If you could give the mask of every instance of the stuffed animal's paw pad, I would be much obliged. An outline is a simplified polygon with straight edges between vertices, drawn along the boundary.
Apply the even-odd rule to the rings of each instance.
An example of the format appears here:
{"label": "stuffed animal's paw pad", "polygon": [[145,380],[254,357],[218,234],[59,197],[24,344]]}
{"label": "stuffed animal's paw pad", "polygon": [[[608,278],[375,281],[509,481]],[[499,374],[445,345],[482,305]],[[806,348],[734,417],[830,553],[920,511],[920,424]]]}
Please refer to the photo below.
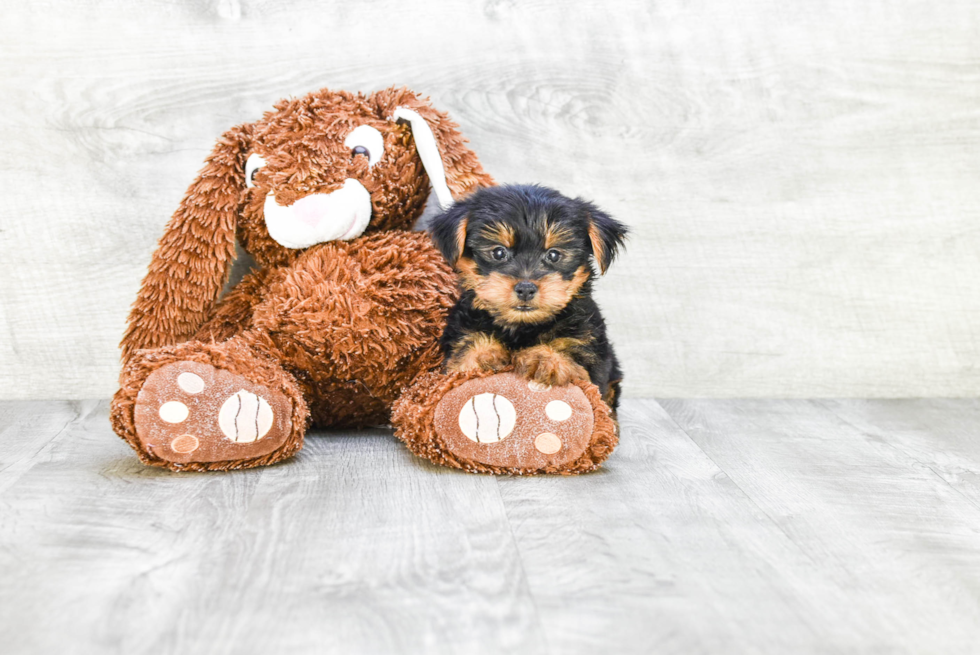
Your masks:
{"label": "stuffed animal's paw pad", "polygon": [[165,365],[151,374],[144,383],[137,398],[134,416],[138,437],[147,451],[165,460],[182,463],[223,461],[265,455],[282,445],[290,430],[291,407],[285,395],[249,381],[245,378],[200,362],[182,361]]}
{"label": "stuffed animal's paw pad", "polygon": [[252,442],[262,438],[267,434],[272,426],[274,418],[274,413],[267,401],[253,393],[242,389],[228,398],[223,404],[219,412],[218,423],[221,430],[227,439],[237,443],[243,443]]}
{"label": "stuffed animal's paw pad", "polygon": [[483,393],[472,397],[465,403],[459,413],[458,422],[459,428],[466,437],[477,443],[492,443],[507,438],[513,431],[516,421],[516,413],[513,403],[503,396],[493,393]]}
{"label": "stuffed animal's paw pad", "polygon": [[573,385],[551,387],[510,373],[496,375],[467,381],[449,392],[436,407],[435,428],[445,447],[460,459],[521,472],[533,472],[558,469],[582,455],[588,445],[593,426],[592,408],[581,389]]}

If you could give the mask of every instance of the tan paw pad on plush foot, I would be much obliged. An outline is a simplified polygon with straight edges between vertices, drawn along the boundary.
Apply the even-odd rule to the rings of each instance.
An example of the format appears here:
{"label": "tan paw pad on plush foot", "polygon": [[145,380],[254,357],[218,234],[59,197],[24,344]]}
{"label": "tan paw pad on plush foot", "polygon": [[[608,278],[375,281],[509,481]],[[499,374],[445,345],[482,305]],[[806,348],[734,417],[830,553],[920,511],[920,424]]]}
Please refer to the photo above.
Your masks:
{"label": "tan paw pad on plush foot", "polygon": [[168,364],[153,372],[143,385],[137,397],[134,415],[137,437],[146,451],[167,461],[182,463],[237,460],[267,455],[282,446],[290,432],[291,406],[285,395],[249,381],[245,378],[203,363],[184,361]]}
{"label": "tan paw pad on plush foot", "polygon": [[436,431],[446,447],[458,458],[488,465],[525,470],[534,470],[559,468],[579,458],[589,445],[594,423],[592,408],[584,393],[576,386],[549,387],[511,373],[502,373],[494,376],[471,380],[450,391],[437,405],[434,419]]}

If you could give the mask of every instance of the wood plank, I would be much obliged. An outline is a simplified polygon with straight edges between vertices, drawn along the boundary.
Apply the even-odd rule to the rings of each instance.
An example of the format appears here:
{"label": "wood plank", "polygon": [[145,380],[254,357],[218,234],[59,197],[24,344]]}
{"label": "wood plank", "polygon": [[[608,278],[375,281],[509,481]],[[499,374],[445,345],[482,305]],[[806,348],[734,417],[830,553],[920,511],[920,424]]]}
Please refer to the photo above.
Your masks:
{"label": "wood plank", "polygon": [[95,401],[0,401],[0,494],[38,462],[43,460],[45,454],[57,440],[64,437],[76,423],[93,410]]}
{"label": "wood plank", "polygon": [[270,653],[283,652],[543,652],[541,632],[494,479],[438,469],[420,463],[385,431],[312,438],[298,458],[267,469],[221,474],[179,474],[143,467],[108,427],[106,403],[80,421],[0,498],[0,639],[6,652],[108,651],[133,653],[186,652]]}
{"label": "wood plank", "polygon": [[0,470],[0,637],[5,652],[398,653],[402,652],[845,653],[973,653],[980,634],[980,516],[976,480],[980,443],[973,436],[979,401],[627,401],[622,410],[623,442],[601,472],[573,478],[491,478],[441,469],[416,460],[384,430],[313,437],[298,458],[271,468],[223,474],[175,474],[144,467],[108,428],[107,403],[1,403],[0,461],[16,463]]}
{"label": "wood plank", "polygon": [[576,478],[500,479],[500,488],[550,647],[557,653],[696,653],[749,652],[772,653],[855,652],[874,643],[843,631],[833,622],[846,620],[846,594],[824,597],[829,585],[808,555],[678,428],[662,408],[653,401],[626,400],[621,413],[623,440],[602,471]]}
{"label": "wood plank", "polygon": [[32,453],[49,441],[79,416],[79,403],[68,401],[0,401],[0,471],[4,470],[13,462]]}
{"label": "wood plank", "polygon": [[[815,401],[730,401],[674,400],[660,402],[677,423],[811,561],[825,583],[820,588],[795,590],[808,597],[818,611],[813,618],[855,652],[973,653],[980,636],[980,551],[977,547],[980,510],[932,470],[915,462],[886,439],[868,434]],[[942,457],[943,445],[940,440],[931,446],[936,457]]]}
{"label": "wood plank", "polygon": [[976,399],[914,399],[892,400],[828,399],[817,402],[858,429],[865,440],[875,440],[893,447],[897,457],[904,457],[909,468],[930,470],[980,509],[980,402]]}
{"label": "wood plank", "polygon": [[0,167],[5,207],[0,231],[0,398],[105,398],[115,390],[123,322],[161,230],[219,134],[231,125],[257,118],[278,98],[326,86],[363,91],[401,83],[428,94],[459,122],[489,171],[503,181],[539,182],[590,198],[634,228],[627,252],[596,291],[624,357],[629,396],[864,396],[977,395],[980,386],[980,319],[980,184],[980,39],[980,2],[948,0],[941,8],[915,0],[829,0],[792,6],[776,0],[605,3],[542,1],[435,0],[421,5],[389,0],[356,3],[314,0],[131,3],[120,0],[79,0],[59,3],[10,3],[0,24],[0,135],[8,164]]}

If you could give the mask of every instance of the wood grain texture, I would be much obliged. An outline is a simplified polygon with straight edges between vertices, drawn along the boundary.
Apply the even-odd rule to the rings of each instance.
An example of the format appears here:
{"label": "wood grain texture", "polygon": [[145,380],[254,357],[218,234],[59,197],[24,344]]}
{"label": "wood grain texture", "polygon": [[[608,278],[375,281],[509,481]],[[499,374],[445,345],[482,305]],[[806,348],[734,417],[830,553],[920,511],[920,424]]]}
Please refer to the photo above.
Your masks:
{"label": "wood grain texture", "polygon": [[975,506],[980,508],[980,450],[977,446],[980,433],[980,403],[933,399],[925,400],[887,400],[838,399],[820,401],[821,404],[860,431],[864,439],[878,442],[882,448],[894,448],[895,456],[905,458],[908,466],[917,470],[930,471],[949,485]]}
{"label": "wood grain texture", "polygon": [[[980,507],[937,473],[908,455],[900,445],[916,426],[922,428],[920,444],[938,459],[949,455],[944,433],[977,429],[961,417],[978,412],[978,401],[903,401],[881,408],[875,416],[883,422],[864,421],[870,433],[838,414],[817,401],[685,401],[662,402],[669,415],[795,545],[817,573],[817,582],[799,590],[810,604],[809,620],[824,625],[835,652],[975,652],[980,634],[980,553],[977,544]],[[952,403],[960,416],[932,421]],[[862,635],[875,635],[875,648],[856,646]],[[980,450],[974,439],[973,458]]]}
{"label": "wood grain texture", "polygon": [[253,0],[78,1],[12,4],[0,24],[0,138],[5,145],[0,182],[0,398],[103,398],[114,391],[122,325],[154,244],[217,135],[229,126],[258,117],[276,99],[326,86],[363,91],[401,83],[428,94],[460,123],[486,167],[502,181],[541,182],[589,198],[635,228],[627,254],[599,285],[598,294],[626,366],[628,396],[901,396],[974,395],[980,392],[980,184],[980,4],[967,0],[936,4],[914,0],[830,1],[791,5],[773,0],[616,3],[496,0],[428,3]]}
{"label": "wood grain texture", "polygon": [[916,653],[973,654],[980,639],[980,536],[978,400],[863,401],[743,400],[656,401],[627,399],[622,403],[622,444],[599,472],[578,477],[494,478],[435,467],[413,457],[386,430],[312,437],[299,457],[273,467],[231,473],[179,474],[144,467],[107,426],[107,402],[0,402],[0,640],[5,654],[48,653],[555,653]]}
{"label": "wood grain texture", "polygon": [[499,483],[533,595],[554,653],[803,653],[818,643],[832,651],[826,625],[815,625],[807,592],[819,582],[807,557],[665,413],[654,401],[627,401],[622,413],[623,440],[613,457],[597,474],[571,479],[499,479]]}
{"label": "wood grain texture", "polygon": [[[70,424],[53,446],[30,459],[32,466],[7,485],[8,469],[0,471],[0,633],[5,653],[92,652],[159,653],[451,653],[544,652],[543,636],[494,479],[459,474],[420,463],[384,431],[311,439],[301,455],[282,465],[241,473],[176,475],[142,466],[107,426],[107,404],[87,402],[84,411],[51,403],[44,410]],[[32,441],[28,430],[4,435],[10,441]]]}

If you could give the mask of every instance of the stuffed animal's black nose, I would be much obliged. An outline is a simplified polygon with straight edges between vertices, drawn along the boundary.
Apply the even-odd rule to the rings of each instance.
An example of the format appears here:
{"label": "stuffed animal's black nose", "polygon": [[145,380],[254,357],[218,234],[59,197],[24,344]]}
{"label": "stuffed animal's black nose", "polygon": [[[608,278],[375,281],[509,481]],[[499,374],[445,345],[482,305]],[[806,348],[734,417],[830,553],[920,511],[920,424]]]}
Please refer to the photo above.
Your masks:
{"label": "stuffed animal's black nose", "polygon": [[536,285],[527,281],[522,281],[515,285],[514,290],[518,297],[523,303],[533,298],[536,294],[538,289]]}

